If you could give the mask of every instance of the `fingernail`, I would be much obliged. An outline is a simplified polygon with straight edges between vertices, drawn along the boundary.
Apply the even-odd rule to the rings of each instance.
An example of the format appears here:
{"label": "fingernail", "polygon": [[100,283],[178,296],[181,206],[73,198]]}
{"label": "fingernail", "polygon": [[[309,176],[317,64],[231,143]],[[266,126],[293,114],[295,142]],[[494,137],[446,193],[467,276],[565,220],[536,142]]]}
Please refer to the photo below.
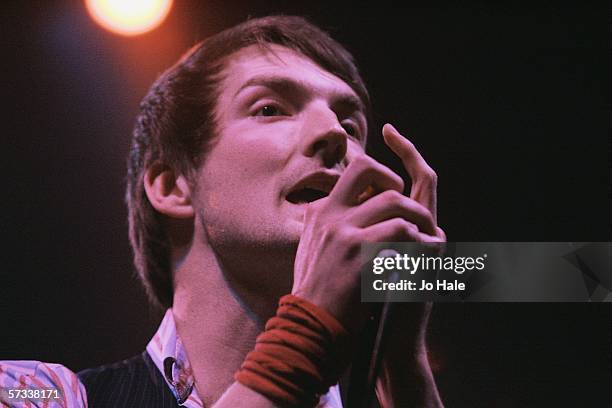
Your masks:
{"label": "fingernail", "polygon": [[391,131],[397,134],[399,134],[399,133],[395,127],[391,124],[389,123],[385,123],[387,124],[383,125],[389,127]]}
{"label": "fingernail", "polygon": [[[399,134],[393,125],[392,125],[388,123],[383,126],[383,139],[388,143],[393,144],[397,143],[396,140],[397,135],[399,135]],[[388,137],[389,133],[393,134],[394,133],[396,137]],[[387,131],[385,133],[385,127],[387,127]]]}

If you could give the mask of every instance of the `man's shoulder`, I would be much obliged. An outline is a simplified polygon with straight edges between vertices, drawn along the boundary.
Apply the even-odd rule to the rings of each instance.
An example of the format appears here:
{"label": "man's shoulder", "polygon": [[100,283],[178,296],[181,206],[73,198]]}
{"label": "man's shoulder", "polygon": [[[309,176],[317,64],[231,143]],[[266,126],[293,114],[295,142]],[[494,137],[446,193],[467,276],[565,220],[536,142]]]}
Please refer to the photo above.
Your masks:
{"label": "man's shoulder", "polygon": [[169,407],[178,406],[174,397],[168,388],[161,374],[157,369],[146,351],[140,354],[125,360],[97,367],[86,369],[77,373],[79,380],[84,384],[87,393],[88,405],[93,408],[104,407]]}

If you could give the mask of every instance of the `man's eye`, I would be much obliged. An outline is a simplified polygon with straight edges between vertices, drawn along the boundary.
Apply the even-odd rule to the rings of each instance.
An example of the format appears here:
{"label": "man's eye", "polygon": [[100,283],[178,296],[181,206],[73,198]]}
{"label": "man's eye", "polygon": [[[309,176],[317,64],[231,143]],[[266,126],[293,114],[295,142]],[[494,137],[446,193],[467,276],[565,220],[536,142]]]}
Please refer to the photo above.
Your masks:
{"label": "man's eye", "polygon": [[265,117],[278,116],[283,114],[279,108],[273,105],[265,105],[259,109],[255,112],[254,116],[263,116]]}
{"label": "man's eye", "polygon": [[342,124],[342,126],[348,135],[352,136],[356,136],[358,132],[355,126],[349,123],[344,123],[346,124]]}

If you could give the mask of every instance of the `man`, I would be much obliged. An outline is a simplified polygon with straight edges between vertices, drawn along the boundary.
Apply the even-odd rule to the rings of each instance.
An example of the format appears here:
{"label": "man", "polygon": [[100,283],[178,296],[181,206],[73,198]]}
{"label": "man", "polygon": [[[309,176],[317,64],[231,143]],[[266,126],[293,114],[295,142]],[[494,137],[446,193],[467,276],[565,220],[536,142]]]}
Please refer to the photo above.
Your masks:
{"label": "man", "polygon": [[[342,407],[337,381],[348,365],[352,349],[370,311],[359,299],[360,243],[368,241],[444,241],[444,234],[436,222],[436,176],[414,147],[389,124],[381,130],[388,146],[401,158],[413,181],[410,197],[403,196],[404,183],[400,177],[365,154],[370,112],[369,95],[349,53],[329,36],[299,17],[270,17],[251,20],[223,32],[194,47],[178,63],[159,78],[141,104],[128,163],[127,203],[136,267],[152,300],[168,310],[161,325],[143,354],[120,363],[74,374],[62,367],[33,362],[28,367],[15,363],[2,364],[4,378],[16,378],[25,367],[25,384],[49,384],[60,389],[71,405],[108,406],[264,407],[295,406]],[[428,311],[421,305],[405,305],[386,350],[377,389],[382,406],[442,406],[426,357],[424,334]]]}

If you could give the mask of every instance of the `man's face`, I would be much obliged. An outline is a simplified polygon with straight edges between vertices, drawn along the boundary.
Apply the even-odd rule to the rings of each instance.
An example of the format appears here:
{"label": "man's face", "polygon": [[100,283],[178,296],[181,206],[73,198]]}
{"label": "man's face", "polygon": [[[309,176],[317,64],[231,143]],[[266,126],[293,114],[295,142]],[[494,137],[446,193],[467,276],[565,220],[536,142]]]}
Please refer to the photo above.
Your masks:
{"label": "man's face", "polygon": [[364,152],[366,133],[366,120],[357,95],[344,81],[324,70],[307,58],[287,48],[272,45],[273,54],[256,46],[246,47],[230,56],[223,72],[216,111],[217,123],[217,136],[198,173],[194,203],[198,220],[213,245],[225,244],[230,248],[253,248],[269,250],[295,248],[302,232],[304,211],[308,203],[326,196],[353,157]]}

